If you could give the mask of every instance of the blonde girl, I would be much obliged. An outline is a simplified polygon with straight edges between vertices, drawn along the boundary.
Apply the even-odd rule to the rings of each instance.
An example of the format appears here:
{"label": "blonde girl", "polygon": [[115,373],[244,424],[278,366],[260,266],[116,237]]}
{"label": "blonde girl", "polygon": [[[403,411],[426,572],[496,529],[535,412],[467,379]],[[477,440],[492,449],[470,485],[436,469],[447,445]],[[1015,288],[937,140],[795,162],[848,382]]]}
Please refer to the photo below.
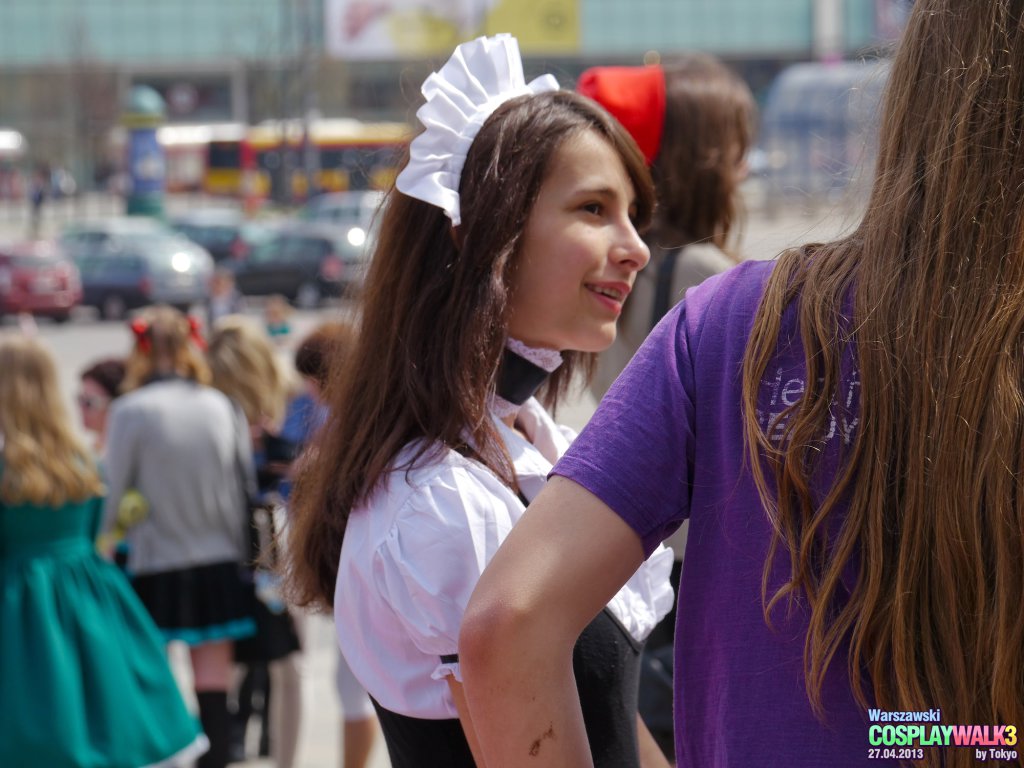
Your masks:
{"label": "blonde girl", "polygon": [[[211,372],[211,385],[226,395],[244,411],[249,425],[261,490],[265,484],[273,485],[277,478],[266,451],[284,415],[289,386],[288,372],[264,328],[257,321],[241,315],[227,315],[216,322],[208,341],[207,358]],[[246,665],[267,664],[269,672],[269,723],[271,756],[278,768],[290,768],[294,763],[301,723],[302,707],[298,620],[284,609],[272,610],[262,603],[254,604],[258,626],[257,635],[236,643],[236,660]],[[272,515],[266,519],[264,542],[274,547]],[[255,553],[269,558],[269,552]],[[278,469],[283,474],[287,467]]]}
{"label": "blonde girl", "polygon": [[119,570],[98,556],[94,544],[100,520],[103,488],[91,451],[76,438],[60,392],[54,359],[38,340],[18,334],[0,333],[0,524],[0,709],[0,765],[10,768],[42,766],[94,767],[97,754],[109,765],[185,765],[206,748],[206,740],[185,707],[163,651],[161,637]]}

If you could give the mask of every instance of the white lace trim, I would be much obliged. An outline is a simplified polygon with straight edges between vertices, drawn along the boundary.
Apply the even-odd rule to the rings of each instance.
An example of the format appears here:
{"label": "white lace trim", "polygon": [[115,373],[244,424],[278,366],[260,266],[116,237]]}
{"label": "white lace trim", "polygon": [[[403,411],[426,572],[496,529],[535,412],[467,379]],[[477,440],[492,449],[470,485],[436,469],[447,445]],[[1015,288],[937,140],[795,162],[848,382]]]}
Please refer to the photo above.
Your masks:
{"label": "white lace trim", "polygon": [[563,363],[563,357],[560,351],[552,349],[531,347],[516,339],[509,337],[505,346],[514,352],[550,373],[557,369]]}
{"label": "white lace trim", "polygon": [[500,420],[504,420],[517,414],[522,406],[518,405],[506,400],[493,392],[490,397],[489,408],[492,414]]}
{"label": "white lace trim", "polygon": [[173,768],[177,766],[187,765],[208,751],[210,747],[209,740],[205,734],[199,733],[191,744],[176,753],[157,762],[146,765],[142,768]]}

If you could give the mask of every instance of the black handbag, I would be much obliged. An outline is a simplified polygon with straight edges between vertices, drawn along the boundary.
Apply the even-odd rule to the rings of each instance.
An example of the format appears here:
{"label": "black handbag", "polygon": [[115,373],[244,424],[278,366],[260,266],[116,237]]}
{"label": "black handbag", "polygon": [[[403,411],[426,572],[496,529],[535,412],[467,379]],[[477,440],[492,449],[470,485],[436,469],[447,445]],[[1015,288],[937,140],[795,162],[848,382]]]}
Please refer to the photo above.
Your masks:
{"label": "black handbag", "polygon": [[284,514],[284,509],[269,503],[258,503],[250,506],[248,517],[249,541],[249,569],[251,612],[257,626],[256,635],[235,642],[235,659],[241,663],[272,662],[300,649],[300,643],[292,617],[281,594],[276,519]]}

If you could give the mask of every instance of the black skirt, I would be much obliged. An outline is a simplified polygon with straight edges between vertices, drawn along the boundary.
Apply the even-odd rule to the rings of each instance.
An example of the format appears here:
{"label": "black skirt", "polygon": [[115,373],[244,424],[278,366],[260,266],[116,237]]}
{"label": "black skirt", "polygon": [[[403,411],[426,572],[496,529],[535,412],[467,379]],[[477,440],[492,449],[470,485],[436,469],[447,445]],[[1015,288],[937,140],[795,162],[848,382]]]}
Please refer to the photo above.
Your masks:
{"label": "black skirt", "polygon": [[245,569],[237,562],[218,563],[131,577],[132,585],[166,640],[177,640],[193,645],[226,640],[236,640],[253,635],[257,629],[252,614],[251,588],[247,584]]}
{"label": "black skirt", "polygon": [[386,743],[392,768],[477,768],[473,758],[460,721],[455,719],[430,720],[411,717],[387,710],[371,697]]}
{"label": "black skirt", "polygon": [[[573,656],[574,673],[595,768],[639,768],[637,725],[640,645],[609,610],[605,609],[584,630],[576,644]],[[411,717],[389,711],[374,700],[393,768],[476,768],[459,719],[429,720]]]}
{"label": "black skirt", "polygon": [[250,637],[236,641],[234,647],[234,655],[236,662],[248,664],[267,663],[281,659],[290,654],[300,650],[300,643],[292,616],[287,610],[273,610],[255,595],[254,591],[251,600],[252,612],[256,625],[256,633]]}

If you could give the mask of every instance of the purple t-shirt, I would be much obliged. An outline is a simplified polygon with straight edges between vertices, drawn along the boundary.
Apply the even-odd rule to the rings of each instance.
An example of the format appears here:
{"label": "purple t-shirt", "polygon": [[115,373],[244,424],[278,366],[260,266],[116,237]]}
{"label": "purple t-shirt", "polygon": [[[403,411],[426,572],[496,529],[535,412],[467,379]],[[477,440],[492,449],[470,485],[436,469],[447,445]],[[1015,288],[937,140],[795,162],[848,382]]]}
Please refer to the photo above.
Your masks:
{"label": "purple t-shirt", "polygon": [[[773,613],[773,628],[767,627],[762,609],[761,580],[772,531],[748,468],[741,410],[742,361],[758,303],[774,262],[747,262],[694,288],[657,326],[602,401],[589,424],[553,470],[595,493],[638,533],[647,553],[689,517],[689,530],[678,604],[675,658],[676,750],[680,768],[737,766],[830,768],[887,764],[868,757],[868,714],[855,702],[849,685],[844,652],[830,668],[821,693],[827,723],[815,719],[805,693],[802,657],[808,617],[798,606],[788,619],[784,608]],[[783,317],[779,348],[762,381],[758,416],[764,429],[788,406],[808,387],[793,307]],[[859,382],[851,355],[846,354],[819,470],[825,490],[857,428]],[[784,549],[775,562],[772,585],[782,584],[790,563]]]}

